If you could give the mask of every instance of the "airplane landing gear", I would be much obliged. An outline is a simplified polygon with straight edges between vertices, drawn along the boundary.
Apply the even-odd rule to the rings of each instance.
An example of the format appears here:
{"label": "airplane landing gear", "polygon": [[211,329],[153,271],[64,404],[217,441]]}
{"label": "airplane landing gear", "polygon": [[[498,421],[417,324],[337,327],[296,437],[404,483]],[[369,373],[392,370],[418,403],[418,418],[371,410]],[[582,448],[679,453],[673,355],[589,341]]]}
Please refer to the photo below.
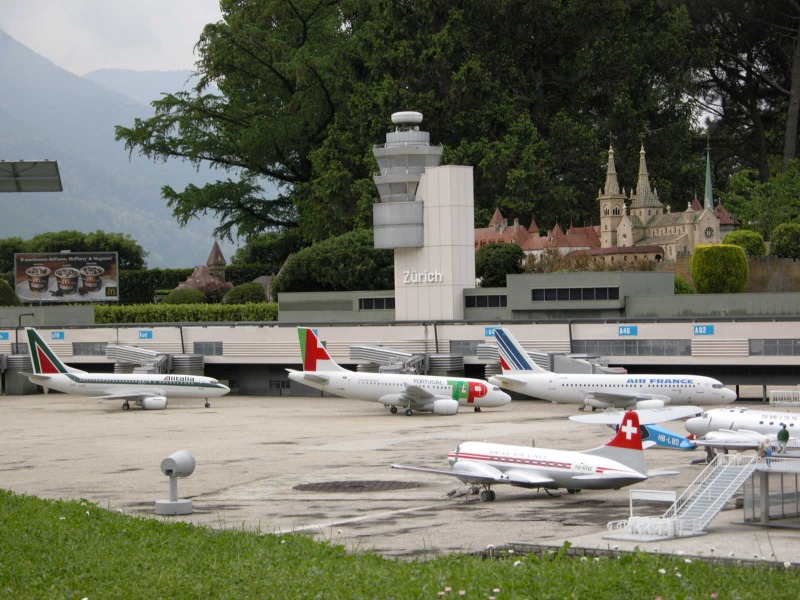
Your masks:
{"label": "airplane landing gear", "polygon": [[127,400],[123,403],[122,407],[123,411],[126,411],[130,409],[130,406],[128,401]]}
{"label": "airplane landing gear", "polygon": [[395,406],[391,406],[389,409],[392,414],[396,414],[398,412],[398,408]]}
{"label": "airplane landing gear", "polygon": [[580,492],[582,490],[573,488],[568,488],[567,491],[570,494],[575,494]]}
{"label": "airplane landing gear", "polygon": [[211,404],[206,400],[205,404],[205,408],[210,408]]}
{"label": "airplane landing gear", "polygon": [[480,492],[480,497],[481,501],[486,502],[490,502],[495,500],[496,495],[494,491],[490,489],[486,489]]}
{"label": "airplane landing gear", "polygon": [[409,408],[407,408],[405,411],[405,415],[410,417],[411,415],[412,417],[413,411]]}
{"label": "airplane landing gear", "polygon": [[474,411],[475,413],[479,413],[481,412],[481,408],[476,406],[475,408],[474,406]]}

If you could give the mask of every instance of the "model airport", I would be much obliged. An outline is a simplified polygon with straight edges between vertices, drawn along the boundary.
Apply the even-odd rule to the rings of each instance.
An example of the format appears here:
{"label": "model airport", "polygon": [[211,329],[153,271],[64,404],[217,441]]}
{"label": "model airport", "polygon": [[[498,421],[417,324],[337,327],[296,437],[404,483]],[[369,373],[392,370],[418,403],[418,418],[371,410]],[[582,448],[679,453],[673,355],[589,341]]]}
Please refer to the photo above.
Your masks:
{"label": "model airport", "polygon": [[[416,113],[398,113],[386,144],[374,149],[382,172],[375,177],[383,201],[375,206],[375,244],[395,251],[395,290],[381,293],[290,294],[280,300],[280,322],[93,326],[70,307],[28,307],[0,312],[0,419],[4,488],[45,498],[86,499],[110,510],[221,527],[251,526],[265,532],[306,532],[319,538],[400,558],[511,547],[519,551],[570,544],[579,552],[651,551],[793,563],[800,512],[797,414],[764,401],[797,402],[797,297],[672,299],[671,273],[595,273],[510,277],[507,289],[475,288],[471,169],[441,165]],[[756,403],[747,409],[737,395],[756,389]],[[593,289],[592,300],[578,299],[569,290]]]}

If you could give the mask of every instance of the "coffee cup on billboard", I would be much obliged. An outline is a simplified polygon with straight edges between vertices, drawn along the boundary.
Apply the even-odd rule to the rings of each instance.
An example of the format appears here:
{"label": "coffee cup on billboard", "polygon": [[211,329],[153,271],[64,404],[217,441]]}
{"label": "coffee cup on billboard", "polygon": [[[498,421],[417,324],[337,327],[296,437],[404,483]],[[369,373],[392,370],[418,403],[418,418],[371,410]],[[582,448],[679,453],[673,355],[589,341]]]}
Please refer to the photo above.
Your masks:
{"label": "coffee cup on billboard", "polygon": [[51,271],[48,267],[38,265],[27,268],[26,272],[29,288],[31,292],[43,292],[47,290],[49,283],[49,278]]}
{"label": "coffee cup on billboard", "polygon": [[80,273],[83,283],[82,287],[87,291],[95,291],[100,289],[101,285],[101,278],[104,272],[104,268],[98,265],[86,265],[80,269]]}
{"label": "coffee cup on billboard", "polygon": [[64,294],[71,294],[76,292],[78,288],[79,270],[69,266],[58,268],[54,273],[57,281],[58,291]]}

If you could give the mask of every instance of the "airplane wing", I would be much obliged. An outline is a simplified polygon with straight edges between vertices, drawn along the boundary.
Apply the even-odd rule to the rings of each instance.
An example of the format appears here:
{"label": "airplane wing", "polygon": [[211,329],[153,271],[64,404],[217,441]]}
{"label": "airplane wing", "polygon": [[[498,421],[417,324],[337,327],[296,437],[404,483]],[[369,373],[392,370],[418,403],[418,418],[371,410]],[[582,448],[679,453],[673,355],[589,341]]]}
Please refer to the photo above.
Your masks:
{"label": "airplane wing", "polygon": [[505,374],[492,375],[488,380],[492,384],[515,383],[523,384],[527,383],[528,379],[524,377],[516,376]]}
{"label": "airplane wing", "polygon": [[466,483],[481,484],[509,484],[524,487],[544,487],[556,483],[552,478],[539,476],[534,472],[511,470],[502,472],[488,465],[477,465],[467,462],[456,463],[451,469],[440,469],[392,464],[391,468],[446,475],[455,477]]}
{"label": "airplane wing", "polygon": [[[638,409],[636,411],[639,416],[640,424],[646,425],[686,418],[698,415],[702,413],[702,408],[691,406],[667,406],[658,408]],[[583,415],[576,415],[568,417],[570,420],[581,423],[615,425],[619,425],[626,411],[617,410]]]}
{"label": "airplane wing", "polygon": [[[422,388],[416,385],[406,384],[404,395],[408,398],[413,401],[427,402],[438,396],[433,394]],[[450,399],[450,396],[446,397]]]}
{"label": "airplane wing", "polygon": [[615,404],[632,405],[639,401],[654,400],[660,400],[666,404],[671,400],[668,396],[657,394],[640,394],[620,392],[593,391],[587,392],[586,399],[596,398],[601,401]]}
{"label": "airplane wing", "polygon": [[91,399],[100,400],[121,400],[140,401],[146,399],[164,395],[163,393],[159,393],[155,390],[145,391],[140,391],[130,390],[132,391],[100,396],[92,396]]}
{"label": "airplane wing", "polygon": [[392,464],[390,468],[444,475],[455,477],[466,483],[488,484],[501,483],[508,483],[507,481],[503,481],[499,479],[500,472],[497,470],[497,476],[486,474],[481,475],[471,471],[458,469],[441,469]]}
{"label": "airplane wing", "polygon": [[298,371],[294,369],[285,369],[291,373],[303,373],[303,379],[315,382],[316,383],[325,384],[329,382],[329,377],[319,372],[304,372]]}

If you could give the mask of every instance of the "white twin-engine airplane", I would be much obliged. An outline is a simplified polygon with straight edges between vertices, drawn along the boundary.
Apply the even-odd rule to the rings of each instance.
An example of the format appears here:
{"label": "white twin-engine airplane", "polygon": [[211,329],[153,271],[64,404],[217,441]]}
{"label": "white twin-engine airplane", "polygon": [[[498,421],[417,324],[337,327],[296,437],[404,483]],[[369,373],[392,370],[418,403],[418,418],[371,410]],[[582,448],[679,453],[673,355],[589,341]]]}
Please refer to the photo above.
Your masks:
{"label": "white twin-engine airplane", "polygon": [[107,400],[124,400],[122,406],[123,410],[128,410],[131,402],[135,402],[144,409],[166,409],[168,397],[201,397],[206,399],[205,407],[211,407],[208,398],[222,396],[229,393],[230,389],[213,378],[189,375],[90,373],[70,367],[64,364],[33,328],[26,328],[29,353],[34,372],[26,375],[31,382],[44,388],[45,394],[51,389],[71,395],[89,396],[94,399]]}
{"label": "white twin-engine airplane", "polygon": [[503,406],[511,401],[510,396],[498,388],[476,379],[424,375],[380,373],[376,374],[359,373],[345,369],[333,360],[312,329],[299,327],[298,332],[302,358],[303,371],[288,369],[290,380],[343,397],[379,402],[395,414],[400,407],[408,417],[415,411],[425,411],[441,415],[452,415],[457,413],[460,405],[472,407],[478,413],[482,408]]}
{"label": "white twin-engine airplane", "polygon": [[499,352],[502,374],[490,377],[488,381],[511,391],[557,403],[576,404],[594,409],[619,408],[659,408],[668,405],[715,405],[728,404],[736,399],[736,394],[714,378],[694,375],[564,374],[550,372],[538,366],[506,328],[495,328],[494,332]]}
{"label": "white twin-engine airplane", "polygon": [[467,492],[475,494],[480,490],[480,499],[484,501],[495,500],[495,492],[491,489],[491,485],[504,484],[526,488],[541,488],[547,490],[565,487],[570,494],[585,489],[616,489],[646,480],[649,476],[668,473],[648,473],[645,464],[638,415],[633,411],[628,411],[621,420],[621,424],[613,439],[605,445],[585,451],[574,451],[478,442],[464,442],[448,454],[451,469],[441,469],[391,464],[393,468],[452,476],[471,486]]}
{"label": "white twin-engine airplane", "polygon": [[711,448],[743,450],[757,448],[766,439],[775,443],[779,429],[785,424],[790,436],[790,441],[800,439],[800,414],[765,410],[752,410],[744,408],[721,408],[706,411],[700,416],[686,420],[685,429],[698,438],[691,441],[696,445]]}

